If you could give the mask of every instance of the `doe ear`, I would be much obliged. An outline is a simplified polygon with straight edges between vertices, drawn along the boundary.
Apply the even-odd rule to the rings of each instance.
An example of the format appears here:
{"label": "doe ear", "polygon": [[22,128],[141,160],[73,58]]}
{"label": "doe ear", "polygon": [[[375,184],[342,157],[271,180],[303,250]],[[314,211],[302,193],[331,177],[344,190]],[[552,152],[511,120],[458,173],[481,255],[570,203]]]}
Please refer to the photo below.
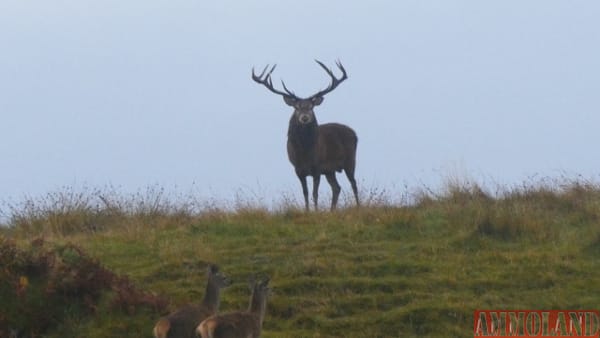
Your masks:
{"label": "doe ear", "polygon": [[297,102],[298,101],[294,98],[290,96],[283,96],[283,98],[285,102],[288,106],[292,106],[293,108]]}
{"label": "doe ear", "polygon": [[312,98],[311,101],[314,106],[316,106],[320,105],[323,101],[323,96],[319,96]]}

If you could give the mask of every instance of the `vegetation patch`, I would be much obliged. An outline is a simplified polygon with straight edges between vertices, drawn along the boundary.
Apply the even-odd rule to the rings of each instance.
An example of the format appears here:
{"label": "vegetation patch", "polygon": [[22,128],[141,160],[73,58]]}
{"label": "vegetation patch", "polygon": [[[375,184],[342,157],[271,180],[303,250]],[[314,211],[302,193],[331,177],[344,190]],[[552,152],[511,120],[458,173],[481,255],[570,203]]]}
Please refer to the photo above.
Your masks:
{"label": "vegetation patch", "polygon": [[35,239],[24,248],[17,246],[15,241],[0,235],[0,297],[2,301],[0,305],[0,337],[14,336],[23,337],[37,336],[49,332],[66,321],[74,321],[97,314],[102,296],[110,292],[108,308],[128,314],[132,314],[141,309],[148,309],[155,313],[160,313],[168,305],[165,299],[140,291],[127,277],[117,275],[101,265],[98,260],[91,258],[78,246],[72,244],[54,245],[46,243],[43,239]]}
{"label": "vegetation patch", "polygon": [[216,262],[234,283],[222,292],[221,312],[247,309],[249,296],[247,281],[252,275],[270,276],[273,294],[268,302],[262,337],[439,337],[472,335],[472,316],[474,309],[594,309],[600,304],[600,293],[589,291],[600,284],[600,187],[591,181],[547,180],[508,188],[500,187],[493,193],[471,182],[451,183],[439,193],[426,188],[399,200],[376,192],[366,193],[364,206],[354,209],[352,202],[337,212],[305,212],[289,203],[270,209],[249,203],[238,203],[238,207],[219,206],[213,203],[197,203],[193,198],[170,200],[158,189],[150,189],[147,195],[121,197],[104,191],[78,195],[69,190],[16,204],[3,211],[8,221],[0,230],[0,330],[0,338],[11,330],[48,337],[149,337],[157,318],[185,304],[201,301],[205,285],[205,266]]}

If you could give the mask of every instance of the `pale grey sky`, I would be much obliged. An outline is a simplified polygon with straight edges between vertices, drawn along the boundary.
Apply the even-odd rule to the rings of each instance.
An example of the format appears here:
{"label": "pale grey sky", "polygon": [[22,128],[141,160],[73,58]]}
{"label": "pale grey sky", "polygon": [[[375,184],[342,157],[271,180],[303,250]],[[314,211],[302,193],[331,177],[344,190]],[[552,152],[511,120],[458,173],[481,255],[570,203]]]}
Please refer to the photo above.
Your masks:
{"label": "pale grey sky", "polygon": [[[600,159],[597,155],[600,119],[600,2],[540,0],[524,1],[422,1],[304,1],[96,0],[3,0],[0,4],[0,200],[36,196],[67,186],[116,186],[130,192],[154,184],[186,191],[192,187],[202,194],[228,198],[240,188],[275,197],[285,191],[300,199],[300,186],[286,157],[285,142],[290,109],[281,99],[250,80],[250,68],[277,62],[274,80],[283,79],[298,95],[308,95],[328,85],[327,75],[312,61],[316,58],[333,67],[338,57],[348,70],[349,79],[328,96],[316,112],[320,122],[340,122],[352,126],[359,135],[357,179],[366,188],[437,183],[444,175],[466,174],[504,184],[516,184],[532,176],[582,175],[594,179],[600,172]],[[345,192],[350,190],[345,178],[339,179]],[[330,188],[324,183],[320,189],[324,195]]]}

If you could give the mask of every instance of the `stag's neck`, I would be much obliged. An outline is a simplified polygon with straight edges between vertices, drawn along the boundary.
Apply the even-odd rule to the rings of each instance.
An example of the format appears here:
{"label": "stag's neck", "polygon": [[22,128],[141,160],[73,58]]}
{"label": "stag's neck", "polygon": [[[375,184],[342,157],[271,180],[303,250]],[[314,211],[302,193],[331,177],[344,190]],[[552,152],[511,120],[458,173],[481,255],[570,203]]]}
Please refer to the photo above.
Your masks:
{"label": "stag's neck", "polygon": [[292,117],[289,124],[288,133],[288,141],[293,145],[295,149],[300,150],[306,152],[310,152],[314,150],[316,146],[318,138],[318,125],[316,121],[313,121],[313,123],[307,124],[300,124]]}
{"label": "stag's neck", "polygon": [[209,281],[206,288],[204,297],[202,301],[202,306],[208,309],[213,312],[217,313],[220,303],[220,290],[219,286],[214,284]]}

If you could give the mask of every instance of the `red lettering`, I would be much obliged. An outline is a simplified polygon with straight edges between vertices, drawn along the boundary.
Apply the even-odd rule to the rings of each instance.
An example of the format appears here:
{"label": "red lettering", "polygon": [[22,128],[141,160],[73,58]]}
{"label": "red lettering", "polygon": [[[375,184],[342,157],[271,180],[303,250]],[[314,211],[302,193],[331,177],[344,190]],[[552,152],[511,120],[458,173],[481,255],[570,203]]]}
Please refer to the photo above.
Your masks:
{"label": "red lettering", "polygon": [[492,336],[500,338],[529,337],[534,337],[538,338],[549,337],[592,338],[600,338],[600,310],[550,310],[546,311],[536,310],[476,310],[474,313],[474,338]]}

